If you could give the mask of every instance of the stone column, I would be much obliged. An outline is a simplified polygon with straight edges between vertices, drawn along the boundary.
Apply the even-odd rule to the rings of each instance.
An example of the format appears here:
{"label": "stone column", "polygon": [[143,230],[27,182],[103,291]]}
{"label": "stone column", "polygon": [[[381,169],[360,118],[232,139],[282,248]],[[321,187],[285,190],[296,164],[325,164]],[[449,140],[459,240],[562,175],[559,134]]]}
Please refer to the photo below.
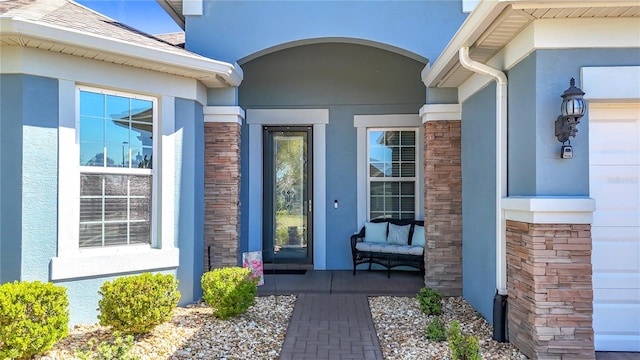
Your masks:
{"label": "stone column", "polygon": [[204,268],[207,272],[210,260],[212,269],[227,266],[236,266],[239,260],[240,220],[240,138],[242,121],[244,117],[244,111],[239,107],[209,106],[204,108],[204,176],[205,180],[204,189],[204,239]]}
{"label": "stone column", "polygon": [[556,199],[520,199],[508,198],[506,203],[507,275],[508,301],[508,332],[510,341],[531,359],[559,360],[572,359],[595,359],[594,336],[592,323],[593,305],[590,216],[593,203],[592,199],[564,200],[559,206]]}
{"label": "stone column", "polygon": [[438,290],[445,296],[462,296],[462,215],[461,138],[460,105],[452,104],[450,105],[425,105],[420,111],[424,126],[424,174],[425,238],[425,286]]}

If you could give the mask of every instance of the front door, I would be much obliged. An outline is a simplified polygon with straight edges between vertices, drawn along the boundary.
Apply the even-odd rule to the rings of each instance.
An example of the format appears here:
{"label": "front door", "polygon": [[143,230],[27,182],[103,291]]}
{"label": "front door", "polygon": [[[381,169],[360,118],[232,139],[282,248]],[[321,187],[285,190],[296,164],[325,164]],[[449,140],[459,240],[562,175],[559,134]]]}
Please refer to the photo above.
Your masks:
{"label": "front door", "polygon": [[263,250],[265,263],[288,263],[311,264],[313,256],[312,205],[312,127],[276,127],[264,126],[264,149],[264,189]]}

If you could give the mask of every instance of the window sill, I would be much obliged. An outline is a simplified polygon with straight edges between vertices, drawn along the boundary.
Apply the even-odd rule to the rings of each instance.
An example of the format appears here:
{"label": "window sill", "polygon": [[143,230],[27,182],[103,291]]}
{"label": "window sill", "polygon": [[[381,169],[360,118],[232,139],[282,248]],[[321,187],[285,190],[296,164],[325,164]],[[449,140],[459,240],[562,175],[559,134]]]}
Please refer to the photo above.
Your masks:
{"label": "window sill", "polygon": [[110,252],[106,254],[95,254],[78,253],[73,256],[65,257],[56,257],[51,259],[51,280],[65,280],[119,274],[123,273],[149,271],[159,269],[176,268],[179,264],[179,251],[177,248],[161,249],[154,249],[146,248],[127,249],[125,248],[118,252]]}

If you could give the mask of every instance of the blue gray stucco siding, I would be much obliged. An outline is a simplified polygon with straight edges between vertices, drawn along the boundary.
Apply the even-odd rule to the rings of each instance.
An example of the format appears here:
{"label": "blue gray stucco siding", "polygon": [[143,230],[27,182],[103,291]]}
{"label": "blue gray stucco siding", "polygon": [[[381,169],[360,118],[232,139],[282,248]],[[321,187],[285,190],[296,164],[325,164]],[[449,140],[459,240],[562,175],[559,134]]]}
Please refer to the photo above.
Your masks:
{"label": "blue gray stucco siding", "polygon": [[22,206],[22,156],[23,108],[22,104],[23,92],[23,75],[8,75],[2,74],[0,78],[0,164],[2,164],[2,171],[0,171],[0,283],[12,281],[20,279],[22,246],[22,214],[20,210]]}
{"label": "blue gray stucco siding", "polygon": [[[345,41],[377,43],[388,46],[434,61],[468,15],[463,13],[461,0],[433,0],[429,1],[224,1],[204,1],[203,16],[186,16],[187,49],[208,57],[230,62],[236,62],[269,49],[284,47],[291,43],[297,45],[305,42]],[[233,34],[233,36],[211,36],[211,34]]]}
{"label": "blue gray stucco siding", "polygon": [[496,86],[494,81],[466,100],[462,105],[461,142],[462,188],[462,225],[463,297],[490,322],[492,321],[492,301],[496,288],[496,252],[495,247],[496,235],[496,203],[495,199],[496,187]]}
{"label": "blue gray stucco siding", "polygon": [[554,135],[554,122],[560,113],[561,95],[569,86],[569,81],[572,77],[576,79],[576,85],[580,87],[580,68],[599,66],[639,66],[638,49],[619,48],[615,49],[581,49],[537,50],[515,66],[509,72],[508,189],[509,196],[589,196],[589,169],[588,148],[589,131],[588,110],[578,126],[578,132],[576,138],[570,138],[574,151],[574,158],[569,160],[560,158],[560,150],[561,144]]}
{"label": "blue gray stucco siding", "polygon": [[2,156],[0,219],[2,226],[0,237],[2,260],[1,281],[22,280],[37,280],[45,282],[49,280],[49,260],[56,255],[57,233],[57,179],[58,101],[58,80],[28,75],[2,75],[2,111],[0,156]]}
{"label": "blue gray stucco siding", "polygon": [[177,141],[176,148],[176,161],[180,161],[180,165],[175,168],[180,170],[176,173],[176,198],[177,202],[175,218],[177,232],[176,236],[180,250],[180,264],[177,270],[181,295],[180,305],[191,303],[200,298],[202,294],[200,279],[203,273],[204,221],[204,193],[204,136],[203,107],[193,100],[175,99],[176,132],[182,135]]}

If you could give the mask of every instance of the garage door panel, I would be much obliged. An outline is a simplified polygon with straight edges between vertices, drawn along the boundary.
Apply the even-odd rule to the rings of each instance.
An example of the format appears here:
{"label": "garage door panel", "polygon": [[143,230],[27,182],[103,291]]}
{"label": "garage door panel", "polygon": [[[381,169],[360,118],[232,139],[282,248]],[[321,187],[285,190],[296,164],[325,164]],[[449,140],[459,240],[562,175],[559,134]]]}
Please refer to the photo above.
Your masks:
{"label": "garage door panel", "polygon": [[595,349],[601,351],[640,351],[640,103],[635,104],[591,104],[589,111],[589,171],[590,197],[595,199],[596,209],[593,215],[592,232],[593,250],[592,254],[593,274],[594,308],[593,320]]}
{"label": "garage door panel", "polygon": [[[640,243],[630,238],[628,241],[603,241],[594,234],[598,232],[592,232],[593,239],[599,239],[593,242],[593,253],[598,255],[592,257],[593,272],[614,272],[634,274],[640,277]],[[640,282],[636,283],[640,287]]]}
{"label": "garage door panel", "polygon": [[638,136],[638,122],[630,119],[618,119],[604,120],[594,119],[589,124],[589,132],[595,132],[599,135],[589,137],[589,162],[594,165],[604,164],[609,165],[614,165],[631,164],[635,165],[640,164],[640,139]]}
{"label": "garage door panel", "polygon": [[637,212],[640,207],[640,166],[590,166],[590,193],[591,197],[596,199],[596,211],[594,214],[594,224],[601,226],[640,226],[640,214]]}

